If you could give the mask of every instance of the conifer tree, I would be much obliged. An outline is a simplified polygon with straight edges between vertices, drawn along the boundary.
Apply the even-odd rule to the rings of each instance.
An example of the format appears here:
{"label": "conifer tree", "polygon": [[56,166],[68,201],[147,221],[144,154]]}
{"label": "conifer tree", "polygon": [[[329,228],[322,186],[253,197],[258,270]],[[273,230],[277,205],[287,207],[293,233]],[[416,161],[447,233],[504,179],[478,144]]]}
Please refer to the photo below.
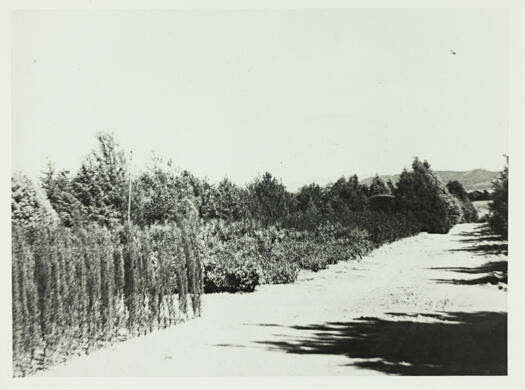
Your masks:
{"label": "conifer tree", "polygon": [[453,196],[449,193],[446,187],[435,173],[430,168],[430,164],[426,161],[422,162],[416,158],[413,163],[411,172],[404,170],[397,184],[395,195],[400,208],[408,212],[413,213],[421,225],[423,231],[430,233],[447,233],[454,224],[460,222],[462,217],[460,206]]}

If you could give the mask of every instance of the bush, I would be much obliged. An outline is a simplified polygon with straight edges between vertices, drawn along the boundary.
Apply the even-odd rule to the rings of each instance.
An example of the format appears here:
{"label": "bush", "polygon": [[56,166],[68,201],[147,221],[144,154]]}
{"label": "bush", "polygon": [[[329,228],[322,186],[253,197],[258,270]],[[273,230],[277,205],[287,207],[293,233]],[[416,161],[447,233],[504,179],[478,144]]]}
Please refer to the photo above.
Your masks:
{"label": "bush", "polygon": [[457,181],[451,181],[447,183],[447,188],[450,194],[454,196],[459,202],[462,210],[463,218],[462,222],[477,222],[478,218],[477,212],[472,203],[470,199],[468,194],[461,183]]}
{"label": "bush", "polygon": [[315,232],[301,231],[274,226],[264,227],[255,223],[226,223],[217,221],[207,224],[201,231],[201,241],[205,242],[205,274],[204,278],[205,292],[219,292],[252,291],[259,283],[270,284],[291,283],[296,280],[300,269],[319,271],[339,261],[353,259],[363,256],[375,247],[368,237],[368,232],[355,228],[346,228],[339,223],[322,225]]}
{"label": "bush", "polygon": [[413,170],[409,173],[406,169],[401,175],[394,194],[395,194],[400,209],[411,213],[415,216],[423,231],[430,233],[447,233],[453,225],[461,220],[461,209],[455,200],[449,193],[446,187],[436,175],[430,170],[430,166],[426,161],[422,163],[416,158],[412,165]]}
{"label": "bush", "polygon": [[495,233],[501,235],[504,239],[508,238],[508,166],[503,170],[500,174],[497,180],[493,184],[494,192],[493,190],[492,199],[489,205],[489,210],[488,222],[490,227]]}
{"label": "bush", "polygon": [[256,238],[249,234],[254,231],[250,221],[226,222],[219,220],[211,220],[199,227],[198,237],[200,244],[199,249],[204,262],[204,293],[217,292],[253,291],[262,279],[262,273]]}
{"label": "bush", "polygon": [[252,251],[251,256],[247,256],[247,248],[241,248],[238,242],[231,241],[224,244],[219,244],[217,248],[214,248],[214,253],[207,258],[204,268],[204,291],[208,293],[213,292],[234,292],[238,291],[249,292],[254,291],[259,284],[262,278],[262,270]]}

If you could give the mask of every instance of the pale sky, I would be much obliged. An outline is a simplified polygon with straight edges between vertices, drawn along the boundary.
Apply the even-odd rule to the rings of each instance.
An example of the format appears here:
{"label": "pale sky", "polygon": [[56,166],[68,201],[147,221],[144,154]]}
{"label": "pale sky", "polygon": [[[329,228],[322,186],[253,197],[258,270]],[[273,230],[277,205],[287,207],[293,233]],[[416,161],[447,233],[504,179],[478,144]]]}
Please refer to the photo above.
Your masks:
{"label": "pale sky", "polygon": [[175,165],[216,182],[227,176],[240,185],[252,180],[258,172],[270,171],[292,190],[313,181],[323,184],[356,173],[361,179],[376,174],[394,174],[409,166],[414,155],[429,161],[435,170],[501,169],[504,163],[502,153],[507,153],[509,44],[508,39],[508,14],[497,10],[401,10],[392,10],[108,11],[19,11],[12,13],[12,168],[37,178],[48,156],[59,168],[75,170],[95,144],[95,133],[101,130],[112,131],[123,147],[134,151],[134,171],[144,168],[153,150],[160,156],[172,159]]}

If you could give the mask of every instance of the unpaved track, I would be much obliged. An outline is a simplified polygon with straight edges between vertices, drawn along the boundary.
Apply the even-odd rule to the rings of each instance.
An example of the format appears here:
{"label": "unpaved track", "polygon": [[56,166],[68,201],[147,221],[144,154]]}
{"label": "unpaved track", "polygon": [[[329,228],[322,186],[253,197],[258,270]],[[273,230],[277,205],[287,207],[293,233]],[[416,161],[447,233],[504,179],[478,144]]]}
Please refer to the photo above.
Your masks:
{"label": "unpaved track", "polygon": [[501,276],[506,266],[506,256],[500,253],[504,244],[482,234],[482,224],[465,224],[456,226],[447,236],[422,234],[382,247],[360,261],[342,262],[318,273],[302,273],[297,284],[262,286],[250,294],[216,294],[203,296],[203,316],[172,328],[121,343],[40,373],[39,376],[138,376],[217,375],[367,375],[390,374],[419,375],[506,374],[506,284],[486,284]]}

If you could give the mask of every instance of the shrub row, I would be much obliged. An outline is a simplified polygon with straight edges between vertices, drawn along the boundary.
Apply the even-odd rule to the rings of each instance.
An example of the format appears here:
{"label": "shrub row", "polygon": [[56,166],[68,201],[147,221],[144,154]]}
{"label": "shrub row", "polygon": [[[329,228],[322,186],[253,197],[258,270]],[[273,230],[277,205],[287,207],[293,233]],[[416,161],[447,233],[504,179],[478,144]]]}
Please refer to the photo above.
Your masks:
{"label": "shrub row", "polygon": [[201,253],[205,265],[204,286],[205,292],[233,292],[237,291],[250,292],[259,284],[293,283],[297,278],[300,269],[319,271],[339,261],[360,258],[378,246],[419,232],[419,226],[414,217],[402,213],[388,215],[382,212],[367,211],[334,217],[318,223],[317,227],[308,230],[304,230],[282,225],[266,226],[252,220],[233,222],[213,220],[203,225],[200,231]]}
{"label": "shrub row", "polygon": [[42,226],[30,229],[15,226],[12,235],[12,266],[13,356],[15,376],[21,376],[63,360],[72,354],[85,353],[117,338],[124,338],[162,328],[200,312],[200,296],[202,289],[202,268],[197,256],[190,227],[172,224],[139,229],[124,227],[112,230],[95,225],[74,229],[59,227]]}

